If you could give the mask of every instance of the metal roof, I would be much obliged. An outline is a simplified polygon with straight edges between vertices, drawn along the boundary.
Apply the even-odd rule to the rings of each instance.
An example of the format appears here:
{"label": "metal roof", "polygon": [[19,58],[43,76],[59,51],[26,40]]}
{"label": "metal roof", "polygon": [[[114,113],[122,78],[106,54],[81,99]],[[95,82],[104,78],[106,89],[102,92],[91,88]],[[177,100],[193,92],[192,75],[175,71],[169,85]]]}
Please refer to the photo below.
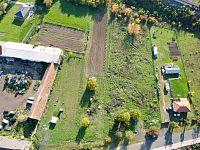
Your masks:
{"label": "metal roof", "polygon": [[165,68],[165,74],[180,74],[180,68],[178,67],[176,68]]}
{"label": "metal roof", "polygon": [[9,57],[20,58],[20,59],[33,61],[40,62],[44,62],[49,63],[53,62],[54,63],[59,64],[61,60],[61,57],[63,54],[62,50],[58,48],[52,47],[39,46],[35,46],[30,44],[17,43],[13,42],[6,42],[2,44],[2,55],[0,56]]}
{"label": "metal roof", "polygon": [[31,142],[22,140],[15,139],[11,139],[1,136],[0,137],[0,149],[6,149],[21,150],[28,150],[31,144]]}

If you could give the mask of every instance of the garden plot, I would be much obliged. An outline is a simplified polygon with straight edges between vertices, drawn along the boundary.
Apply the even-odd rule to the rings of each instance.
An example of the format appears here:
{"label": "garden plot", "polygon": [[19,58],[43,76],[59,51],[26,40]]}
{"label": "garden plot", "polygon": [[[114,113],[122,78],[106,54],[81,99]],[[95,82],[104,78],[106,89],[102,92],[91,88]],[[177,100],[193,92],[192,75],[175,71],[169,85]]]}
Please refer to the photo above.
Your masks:
{"label": "garden plot", "polygon": [[60,49],[66,50],[70,50],[79,52],[83,52],[86,46],[86,36],[85,32],[78,30],[70,28],[60,26],[56,25],[48,24],[44,24],[44,25],[39,33],[38,41],[43,44],[52,46],[62,48]]}
{"label": "garden plot", "polygon": [[177,57],[180,56],[180,52],[179,52],[177,44],[174,42],[172,42],[168,44],[169,51],[170,53],[170,55],[173,59],[173,57]]}

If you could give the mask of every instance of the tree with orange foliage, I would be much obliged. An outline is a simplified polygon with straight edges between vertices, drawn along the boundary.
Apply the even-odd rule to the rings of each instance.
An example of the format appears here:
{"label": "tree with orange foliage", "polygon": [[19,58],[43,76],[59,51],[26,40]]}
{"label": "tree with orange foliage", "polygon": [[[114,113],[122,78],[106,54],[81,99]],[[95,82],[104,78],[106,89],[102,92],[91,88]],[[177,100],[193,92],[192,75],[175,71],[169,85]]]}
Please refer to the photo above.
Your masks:
{"label": "tree with orange foliage", "polygon": [[141,28],[140,24],[130,23],[128,25],[128,33],[131,35],[138,35],[140,33],[141,29]]}

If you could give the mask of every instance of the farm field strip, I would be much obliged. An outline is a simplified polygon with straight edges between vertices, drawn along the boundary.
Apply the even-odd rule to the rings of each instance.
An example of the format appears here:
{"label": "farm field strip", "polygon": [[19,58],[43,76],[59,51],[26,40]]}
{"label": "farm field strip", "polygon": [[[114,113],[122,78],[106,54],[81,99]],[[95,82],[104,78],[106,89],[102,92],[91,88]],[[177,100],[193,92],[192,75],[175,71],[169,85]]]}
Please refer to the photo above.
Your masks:
{"label": "farm field strip", "polygon": [[69,50],[75,51],[82,52],[85,50],[86,44],[86,33],[83,31],[78,31],[78,30],[65,27],[63,27],[51,24],[44,24],[42,28],[38,34],[38,36],[36,40],[37,41],[46,45],[52,45],[56,47],[58,47],[64,50],[68,49]]}

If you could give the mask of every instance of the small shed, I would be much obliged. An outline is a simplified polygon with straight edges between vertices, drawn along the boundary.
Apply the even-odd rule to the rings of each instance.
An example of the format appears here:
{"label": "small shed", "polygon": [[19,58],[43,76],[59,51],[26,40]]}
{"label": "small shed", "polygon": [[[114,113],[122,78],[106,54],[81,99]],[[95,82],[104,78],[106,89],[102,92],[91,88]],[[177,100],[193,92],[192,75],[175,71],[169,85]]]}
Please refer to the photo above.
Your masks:
{"label": "small shed", "polygon": [[52,116],[52,118],[50,122],[50,123],[54,124],[58,124],[57,123],[59,119],[58,117]]}
{"label": "small shed", "polygon": [[170,90],[170,86],[168,82],[166,83],[165,84],[165,89],[168,93]]}
{"label": "small shed", "polygon": [[155,45],[153,48],[153,57],[156,59],[158,55],[158,49]]}
{"label": "small shed", "polygon": [[165,75],[172,75],[176,74],[180,75],[180,68],[178,67],[174,68],[165,68],[165,73],[164,71]]}

